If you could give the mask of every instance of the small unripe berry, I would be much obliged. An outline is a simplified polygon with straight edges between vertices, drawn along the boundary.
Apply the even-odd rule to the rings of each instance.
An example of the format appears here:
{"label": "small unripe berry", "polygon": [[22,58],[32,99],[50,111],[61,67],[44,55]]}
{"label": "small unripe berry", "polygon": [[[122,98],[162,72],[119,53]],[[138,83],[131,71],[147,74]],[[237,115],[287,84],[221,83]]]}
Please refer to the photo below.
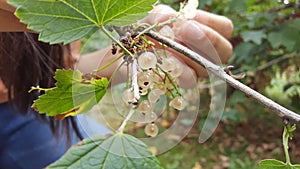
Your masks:
{"label": "small unripe berry", "polygon": [[138,58],[138,65],[141,67],[139,68],[146,69],[155,68],[157,63],[157,59],[154,53],[150,52],[145,52],[141,54]]}

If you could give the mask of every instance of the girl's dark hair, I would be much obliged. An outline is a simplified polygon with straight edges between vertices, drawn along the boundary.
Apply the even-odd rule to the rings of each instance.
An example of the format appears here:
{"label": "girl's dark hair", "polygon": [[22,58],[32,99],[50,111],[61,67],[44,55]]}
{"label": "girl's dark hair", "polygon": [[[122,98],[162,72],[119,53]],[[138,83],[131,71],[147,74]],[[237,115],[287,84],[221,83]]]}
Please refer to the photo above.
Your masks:
{"label": "girl's dark hair", "polygon": [[33,92],[28,94],[28,92],[32,86],[38,85],[44,88],[53,87],[55,82],[53,78],[56,69],[67,68],[72,68],[75,59],[72,59],[69,45],[51,45],[38,41],[38,35],[34,33],[22,32],[4,32],[0,34],[0,77],[8,90],[10,103],[20,114],[25,115],[28,113],[33,112],[39,120],[49,123],[50,128],[56,137],[60,134],[66,134],[68,142],[70,143],[71,132],[69,131],[73,128],[78,137],[82,139],[80,132],[74,118],[70,117],[60,121],[57,121],[50,117],[45,116],[33,111],[28,111],[31,105],[38,94]]}

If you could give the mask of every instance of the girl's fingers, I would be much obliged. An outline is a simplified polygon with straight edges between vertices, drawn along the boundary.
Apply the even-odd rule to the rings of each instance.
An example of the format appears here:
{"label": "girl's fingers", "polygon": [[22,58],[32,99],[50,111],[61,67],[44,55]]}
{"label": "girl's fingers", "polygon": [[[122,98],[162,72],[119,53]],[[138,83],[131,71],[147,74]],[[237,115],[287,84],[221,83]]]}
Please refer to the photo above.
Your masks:
{"label": "girl's fingers", "polygon": [[[213,62],[217,64],[225,63],[228,60],[232,53],[232,46],[227,39],[231,37],[233,30],[233,26],[232,22],[228,18],[203,11],[197,9],[195,17],[187,20],[175,21],[178,23],[173,23],[173,28],[175,35],[175,40],[193,50],[199,54],[207,58]],[[178,14],[175,10],[168,6],[164,5],[159,5],[154,8],[146,18],[141,21],[141,23],[147,23],[151,24],[160,23],[165,21]],[[170,49],[174,54],[192,68],[198,76],[202,76],[207,74],[205,68],[192,61],[192,60],[175,51]]]}
{"label": "girl's fingers", "polygon": [[184,44],[196,52],[203,55],[204,56],[213,62],[217,64],[225,63],[228,60],[232,53],[232,45],[221,35],[217,32],[211,28],[205,25],[204,25],[192,20],[188,20],[190,21],[182,21],[180,28],[176,28],[175,33],[176,34],[178,35],[177,38],[178,41]]}
{"label": "girl's fingers", "polygon": [[233,24],[231,20],[223,16],[218,15],[204,11],[200,10],[197,10],[196,15],[194,18],[191,18],[194,20],[215,30],[217,32],[223,36],[228,39],[230,38],[233,32]]}
{"label": "girl's fingers", "polygon": [[177,12],[175,10],[170,7],[166,5],[157,5],[159,6],[155,6],[155,8],[151,11],[150,11],[149,15],[139,22],[142,23],[147,23],[151,25],[158,23],[160,23],[166,21],[172,17],[176,16],[177,14]]}

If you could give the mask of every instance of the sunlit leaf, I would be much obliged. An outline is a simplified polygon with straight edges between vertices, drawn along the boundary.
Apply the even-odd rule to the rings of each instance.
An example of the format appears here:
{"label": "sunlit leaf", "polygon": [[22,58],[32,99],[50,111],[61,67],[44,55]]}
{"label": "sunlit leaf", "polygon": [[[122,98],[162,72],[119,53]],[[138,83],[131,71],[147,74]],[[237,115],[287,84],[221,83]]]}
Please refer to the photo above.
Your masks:
{"label": "sunlit leaf", "polygon": [[98,103],[104,95],[106,91],[108,84],[108,80],[105,78],[96,79],[98,78],[88,78],[84,77],[82,73],[78,71],[68,70],[57,70],[54,78],[57,80],[56,87],[46,90],[44,95],[40,95],[39,99],[35,100],[32,106],[40,112],[38,113],[45,114],[49,116],[55,116],[59,119],[62,119],[68,116],[74,116],[81,113],[84,113],[91,109],[94,105]]}

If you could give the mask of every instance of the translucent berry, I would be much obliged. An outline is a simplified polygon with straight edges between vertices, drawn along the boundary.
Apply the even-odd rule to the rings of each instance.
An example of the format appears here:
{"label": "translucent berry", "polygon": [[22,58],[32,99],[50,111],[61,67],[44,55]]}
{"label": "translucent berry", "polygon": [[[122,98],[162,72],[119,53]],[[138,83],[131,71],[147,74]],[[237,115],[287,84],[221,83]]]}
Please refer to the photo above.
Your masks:
{"label": "translucent berry", "polygon": [[141,54],[138,58],[138,65],[141,67],[139,68],[146,69],[155,68],[157,63],[157,59],[154,53],[150,52],[145,52]]}
{"label": "translucent berry", "polygon": [[163,58],[162,61],[161,68],[166,72],[168,72],[175,69],[175,64],[178,62],[173,58],[169,57],[167,58]]}
{"label": "translucent berry", "polygon": [[153,83],[153,85],[151,85],[151,89],[153,90],[156,89],[161,90],[164,94],[167,90],[167,86],[166,88],[165,84],[161,83],[162,84],[158,83]]}
{"label": "translucent berry", "polygon": [[138,77],[138,85],[143,88],[149,88],[149,86],[150,86],[152,82],[152,78],[150,74],[151,73],[145,72],[141,72],[139,73],[137,79]]}
{"label": "translucent berry", "polygon": [[153,137],[157,136],[159,130],[156,124],[152,123],[148,124],[145,126],[145,134],[148,136]]}
{"label": "translucent berry", "polygon": [[142,113],[144,117],[143,122],[154,122],[158,117],[156,113],[152,112],[142,112]]}
{"label": "translucent berry", "polygon": [[159,99],[162,94],[164,94],[164,91],[163,91],[159,89],[154,89],[150,91],[148,95],[148,99],[150,103],[156,103]]}
{"label": "translucent berry", "polygon": [[178,110],[183,110],[185,108],[186,104],[184,98],[180,96],[178,96],[176,97],[170,101],[169,106],[174,108]]}
{"label": "translucent berry", "polygon": [[142,95],[142,96],[147,94],[148,93],[148,89],[147,88],[139,87],[139,94]]}
{"label": "translucent berry", "polygon": [[145,100],[143,101],[139,104],[138,109],[139,111],[147,113],[145,112],[153,112],[153,108],[149,102],[148,100]]}
{"label": "translucent berry", "polygon": [[173,40],[175,37],[174,33],[171,27],[167,25],[165,26],[164,27],[160,29],[159,33],[164,36],[168,38]]}
{"label": "translucent berry", "polygon": [[174,66],[174,69],[170,71],[170,75],[176,78],[177,77],[179,77],[183,72],[183,66],[182,65],[178,60]]}
{"label": "translucent berry", "polygon": [[134,99],[134,95],[133,91],[130,90],[132,89],[129,89],[125,90],[122,94],[122,98],[125,103],[132,103]]}

